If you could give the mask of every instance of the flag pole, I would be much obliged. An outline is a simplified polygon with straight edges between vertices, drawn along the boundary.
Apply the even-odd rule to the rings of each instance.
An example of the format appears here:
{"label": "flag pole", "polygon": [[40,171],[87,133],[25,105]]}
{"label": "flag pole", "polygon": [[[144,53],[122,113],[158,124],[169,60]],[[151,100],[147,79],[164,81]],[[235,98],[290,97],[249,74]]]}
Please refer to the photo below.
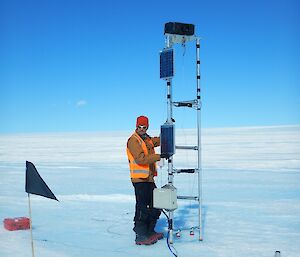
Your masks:
{"label": "flag pole", "polygon": [[34,257],[34,248],[33,239],[32,226],[32,222],[31,207],[30,199],[30,195],[28,192],[28,197],[29,211],[30,227],[30,233],[31,241],[32,257]]}

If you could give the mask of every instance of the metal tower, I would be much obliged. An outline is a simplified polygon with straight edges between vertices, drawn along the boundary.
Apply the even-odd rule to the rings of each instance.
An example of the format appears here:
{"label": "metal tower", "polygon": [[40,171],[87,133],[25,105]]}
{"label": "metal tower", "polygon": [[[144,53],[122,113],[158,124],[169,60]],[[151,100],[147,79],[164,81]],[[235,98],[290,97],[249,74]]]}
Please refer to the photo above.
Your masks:
{"label": "metal tower", "polygon": [[[177,199],[195,200],[198,204],[198,226],[195,228],[199,229],[199,240],[203,241],[202,212],[202,171],[201,148],[201,104],[200,71],[200,38],[194,35],[194,25],[190,24],[174,23],[167,23],[165,26],[165,48],[160,53],[160,77],[166,81],[167,89],[167,120],[166,124],[172,125],[176,124],[173,117],[173,107],[183,107],[193,109],[196,111],[197,119],[197,145],[193,146],[181,145],[183,146],[174,145],[176,149],[182,149],[186,150],[197,151],[197,167],[190,169],[177,169],[173,167],[173,153],[167,158],[168,162],[168,185],[173,186],[174,180],[174,174],[183,173],[198,173],[198,189],[197,195],[191,196],[177,196]],[[196,95],[194,100],[174,102],[172,92],[172,79],[174,76],[174,55],[173,46],[176,44],[184,44],[191,41],[195,41],[196,45]],[[169,226],[170,236],[170,242],[173,243],[173,224],[174,210],[168,210],[170,219],[172,224]]]}

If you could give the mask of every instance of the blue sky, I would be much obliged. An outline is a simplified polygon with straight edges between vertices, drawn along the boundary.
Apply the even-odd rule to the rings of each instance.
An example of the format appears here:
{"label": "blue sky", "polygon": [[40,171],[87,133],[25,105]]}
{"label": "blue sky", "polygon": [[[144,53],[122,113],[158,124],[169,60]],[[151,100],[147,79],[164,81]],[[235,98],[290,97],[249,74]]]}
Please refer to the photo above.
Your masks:
{"label": "blue sky", "polygon": [[[2,0],[0,4],[0,133],[121,130],[128,130],[134,128],[136,116],[143,114],[149,116],[151,129],[157,129],[166,119],[166,89],[165,82],[159,79],[159,52],[164,46],[163,26],[166,22],[175,21],[195,24],[197,36],[201,36],[201,79],[202,101],[202,127],[226,127],[300,124],[300,34],[299,1],[286,0],[216,1],[129,1],[30,0],[26,1]],[[195,84],[195,44],[187,44],[185,54],[181,46],[176,47],[176,75],[174,79],[173,94],[174,100],[189,100],[194,98]],[[194,127],[194,112],[187,110],[179,110],[174,113],[177,127]]]}

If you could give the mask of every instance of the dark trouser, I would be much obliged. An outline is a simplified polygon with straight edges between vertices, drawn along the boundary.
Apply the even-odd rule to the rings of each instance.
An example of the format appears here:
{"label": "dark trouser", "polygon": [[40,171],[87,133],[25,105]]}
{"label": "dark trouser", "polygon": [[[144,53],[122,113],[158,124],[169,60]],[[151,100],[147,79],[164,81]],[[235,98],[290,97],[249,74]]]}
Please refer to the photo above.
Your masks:
{"label": "dark trouser", "polygon": [[156,186],[154,182],[138,182],[133,184],[135,190],[136,204],[135,209],[134,226],[133,230],[138,234],[142,234],[144,235],[148,234],[152,229],[152,232],[160,215],[161,211],[153,207],[153,191]]}

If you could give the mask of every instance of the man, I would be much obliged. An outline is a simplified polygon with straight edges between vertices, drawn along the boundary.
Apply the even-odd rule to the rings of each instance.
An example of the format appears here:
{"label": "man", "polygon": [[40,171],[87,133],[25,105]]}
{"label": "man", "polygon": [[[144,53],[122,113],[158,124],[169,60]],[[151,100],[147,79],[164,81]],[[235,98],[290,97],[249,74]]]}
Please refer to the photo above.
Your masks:
{"label": "man", "polygon": [[161,212],[157,209],[153,208],[153,191],[156,186],[154,182],[154,178],[157,174],[156,169],[156,162],[160,160],[160,155],[155,153],[154,147],[160,146],[160,137],[151,137],[146,133],[149,126],[149,122],[147,116],[138,116],[136,123],[136,129],[132,136],[128,139],[127,146],[127,153],[129,164],[131,180],[134,187],[136,200],[134,223],[134,230],[136,234],[136,238],[135,241],[137,245],[148,245],[156,243],[158,240],[163,238],[163,233],[158,233],[154,231],[155,226]]}

